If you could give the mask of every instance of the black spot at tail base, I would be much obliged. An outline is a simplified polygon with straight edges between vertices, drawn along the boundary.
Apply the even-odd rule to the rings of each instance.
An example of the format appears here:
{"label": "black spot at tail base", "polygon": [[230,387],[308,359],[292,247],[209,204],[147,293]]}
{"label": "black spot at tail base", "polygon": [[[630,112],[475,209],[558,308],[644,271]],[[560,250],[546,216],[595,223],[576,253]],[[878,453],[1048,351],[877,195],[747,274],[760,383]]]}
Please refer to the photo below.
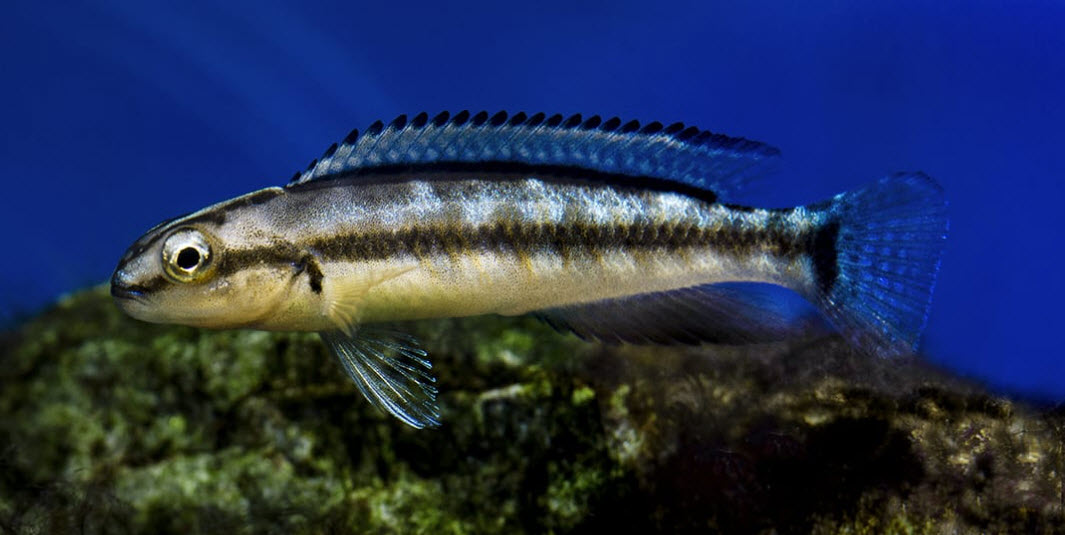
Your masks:
{"label": "black spot at tail base", "polygon": [[834,287],[839,274],[837,245],[840,227],[839,222],[833,221],[828,223],[816,231],[812,238],[811,250],[816,278],[823,295],[829,295]]}

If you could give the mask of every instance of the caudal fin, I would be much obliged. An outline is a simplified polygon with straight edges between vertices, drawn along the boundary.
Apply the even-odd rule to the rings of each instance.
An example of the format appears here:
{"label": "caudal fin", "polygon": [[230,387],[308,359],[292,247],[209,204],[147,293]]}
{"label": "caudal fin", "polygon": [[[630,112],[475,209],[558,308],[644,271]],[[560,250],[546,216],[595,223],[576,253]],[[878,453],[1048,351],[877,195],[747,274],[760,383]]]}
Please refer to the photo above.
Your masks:
{"label": "caudal fin", "polygon": [[935,181],[921,173],[908,173],[887,177],[863,189],[836,195],[829,204],[816,207],[829,216],[814,242],[814,258],[819,288],[815,299],[832,322],[849,339],[861,348],[881,356],[894,356],[914,353],[926,323],[932,294],[949,224],[943,190]]}

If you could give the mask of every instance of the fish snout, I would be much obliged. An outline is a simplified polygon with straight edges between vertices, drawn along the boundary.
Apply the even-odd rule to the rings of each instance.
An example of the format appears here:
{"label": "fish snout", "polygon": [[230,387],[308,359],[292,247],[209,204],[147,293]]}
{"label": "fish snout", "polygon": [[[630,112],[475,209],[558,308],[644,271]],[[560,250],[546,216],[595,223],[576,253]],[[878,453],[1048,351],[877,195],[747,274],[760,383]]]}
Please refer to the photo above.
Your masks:
{"label": "fish snout", "polygon": [[130,299],[137,300],[145,297],[145,288],[135,283],[133,275],[128,271],[124,269],[120,266],[112,275],[110,283],[110,292],[113,297],[119,299]]}

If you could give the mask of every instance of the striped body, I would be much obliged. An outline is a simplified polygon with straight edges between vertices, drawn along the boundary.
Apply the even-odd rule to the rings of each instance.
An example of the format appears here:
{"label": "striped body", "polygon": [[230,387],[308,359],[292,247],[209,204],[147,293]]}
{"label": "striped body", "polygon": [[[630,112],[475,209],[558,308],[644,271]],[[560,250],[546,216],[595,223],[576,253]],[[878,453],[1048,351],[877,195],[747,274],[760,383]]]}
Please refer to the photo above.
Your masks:
{"label": "striped body", "polygon": [[544,308],[726,281],[772,282],[804,292],[816,279],[807,249],[816,228],[817,214],[801,208],[787,211],[735,208],[667,191],[621,189],[598,183],[567,179],[510,176],[470,179],[459,174],[391,180],[328,181],[290,188],[262,190],[189,216],[187,225],[219,223],[218,237],[226,246],[220,253],[220,278],[252,266],[313,264],[294,274],[275,312],[247,326],[281,330],[324,330],[330,327],[321,307],[330,287],[322,281],[344,284],[383,278],[378,274],[403,272],[372,285],[362,302],[359,319],[365,322],[486,314],[519,314]]}
{"label": "striped body", "polygon": [[921,173],[895,175],[815,205],[777,210],[719,203],[772,163],[779,151],[764,144],[689,127],[594,117],[461,112],[374,123],[363,135],[353,131],[284,187],[263,189],[157,225],[127,249],[112,277],[111,291],[119,307],[140,320],[205,327],[316,331],[366,397],[413,427],[440,423],[430,361],[412,338],[361,327],[379,321],[532,312],[558,328],[607,342],[658,343],[756,343],[812,334],[815,323],[778,309],[779,299],[757,282],[787,287],[808,299],[847,339],[879,356],[912,353],[926,320],[947,223],[941,188]]}

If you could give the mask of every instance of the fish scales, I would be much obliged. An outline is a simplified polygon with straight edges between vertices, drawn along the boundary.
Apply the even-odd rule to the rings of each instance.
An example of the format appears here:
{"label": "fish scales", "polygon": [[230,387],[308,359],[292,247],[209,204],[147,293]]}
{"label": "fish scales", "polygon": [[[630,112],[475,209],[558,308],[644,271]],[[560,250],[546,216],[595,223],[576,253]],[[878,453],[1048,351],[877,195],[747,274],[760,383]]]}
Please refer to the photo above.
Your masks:
{"label": "fish scales", "polygon": [[[334,181],[328,188],[291,189],[260,204],[237,203],[219,208],[236,233],[222,238],[228,244],[217,274],[226,277],[250,266],[265,264],[290,265],[309,253],[319,262],[325,279],[362,276],[369,272],[415,265],[414,272],[369,290],[362,304],[364,321],[492,313],[517,314],[542,308],[611,298],[647,289],[660,290],[732,280],[780,281],[796,287],[812,277],[806,246],[813,223],[801,213],[783,214],[765,210],[737,210],[666,192],[615,189],[606,185],[511,176],[470,178],[440,176],[429,179],[412,178],[397,182]],[[259,328],[291,329],[293,319],[279,314]],[[553,290],[549,293],[529,291],[533,283]],[[322,330],[327,324],[302,324],[305,330]],[[398,308],[396,302],[419,303]]]}
{"label": "fish scales", "polygon": [[722,202],[774,159],[778,151],[761,143],[709,133],[692,127],[572,116],[461,112],[374,123],[363,135],[353,132],[285,186],[259,190],[165,222],[149,230],[128,249],[112,277],[112,293],[121,308],[140,319],[206,327],[317,331],[367,398],[415,428],[439,424],[430,363],[414,339],[365,327],[379,321],[532,312],[560,329],[607,342],[656,343],[755,343],[792,338],[817,332],[811,319],[788,317],[763,288],[768,284],[786,287],[812,302],[835,329],[871,354],[887,356],[912,352],[925,323],[947,226],[942,189],[921,173],[898,174],[820,203],[783,209],[750,207]]}

